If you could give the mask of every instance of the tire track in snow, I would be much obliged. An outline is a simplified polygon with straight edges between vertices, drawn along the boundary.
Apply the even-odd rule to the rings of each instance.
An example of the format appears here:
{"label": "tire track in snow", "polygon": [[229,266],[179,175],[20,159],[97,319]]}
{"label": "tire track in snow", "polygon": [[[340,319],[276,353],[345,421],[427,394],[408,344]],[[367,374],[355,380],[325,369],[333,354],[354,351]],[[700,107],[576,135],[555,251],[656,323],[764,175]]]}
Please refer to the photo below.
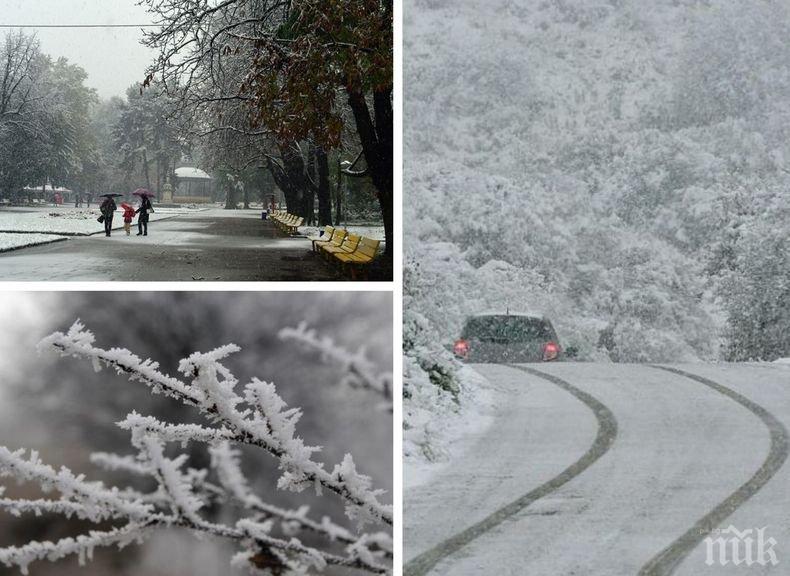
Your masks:
{"label": "tire track in snow", "polygon": [[769,453],[763,464],[750,479],[693,525],[689,530],[656,555],[640,569],[639,576],[667,576],[673,573],[681,563],[705,538],[714,529],[722,524],[731,514],[764,486],[782,466],[788,457],[789,434],[784,425],[766,409],[731,389],[701,376],[672,367],[653,365],[652,367],[685,377],[707,386],[715,391],[728,397],[756,415],[768,429],[771,441]]}
{"label": "tire track in snow", "polygon": [[534,502],[559,488],[583,472],[608,451],[617,435],[618,426],[614,415],[605,405],[589,394],[575,387],[559,377],[525,366],[507,364],[507,366],[533,375],[553,383],[575,397],[592,410],[598,422],[598,431],[594,442],[583,456],[557,476],[494,512],[484,519],[424,552],[407,563],[404,568],[403,576],[425,576],[442,560],[457,552],[474,540],[497,526]]}

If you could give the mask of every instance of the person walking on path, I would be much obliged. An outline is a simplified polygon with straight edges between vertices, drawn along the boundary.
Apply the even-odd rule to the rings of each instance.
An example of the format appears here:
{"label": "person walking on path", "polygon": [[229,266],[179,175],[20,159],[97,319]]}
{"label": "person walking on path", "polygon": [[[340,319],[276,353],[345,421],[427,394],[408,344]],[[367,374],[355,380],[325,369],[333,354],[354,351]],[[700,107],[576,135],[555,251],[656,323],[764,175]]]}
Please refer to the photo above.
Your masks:
{"label": "person walking on path", "polygon": [[138,235],[142,235],[147,236],[148,228],[149,214],[154,211],[151,202],[147,195],[141,195],[141,204],[136,212],[138,215]]}
{"label": "person walking on path", "polygon": [[121,204],[121,207],[124,211],[123,215],[124,225],[124,229],[127,236],[130,236],[131,230],[131,224],[134,218],[135,214],[134,208],[130,205],[125,202]]}
{"label": "person walking on path", "polygon": [[117,208],[117,206],[113,198],[108,196],[103,201],[100,206],[100,211],[103,217],[105,233],[107,237],[111,237],[112,223],[114,213]]}

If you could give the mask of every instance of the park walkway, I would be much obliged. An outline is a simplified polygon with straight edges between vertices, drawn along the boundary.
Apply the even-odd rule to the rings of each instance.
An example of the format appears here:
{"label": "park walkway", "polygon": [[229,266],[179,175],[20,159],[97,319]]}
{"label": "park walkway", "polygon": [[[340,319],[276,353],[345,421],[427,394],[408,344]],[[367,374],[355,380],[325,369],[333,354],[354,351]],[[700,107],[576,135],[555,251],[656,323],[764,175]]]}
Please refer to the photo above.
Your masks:
{"label": "park walkway", "polygon": [[335,269],[310,252],[311,245],[308,239],[283,237],[270,222],[261,220],[259,211],[230,211],[213,209],[151,222],[148,237],[136,237],[136,226],[130,238],[121,230],[114,231],[111,238],[100,235],[73,238],[63,242],[27,248],[0,254],[0,281],[314,281],[329,281],[343,279]]}

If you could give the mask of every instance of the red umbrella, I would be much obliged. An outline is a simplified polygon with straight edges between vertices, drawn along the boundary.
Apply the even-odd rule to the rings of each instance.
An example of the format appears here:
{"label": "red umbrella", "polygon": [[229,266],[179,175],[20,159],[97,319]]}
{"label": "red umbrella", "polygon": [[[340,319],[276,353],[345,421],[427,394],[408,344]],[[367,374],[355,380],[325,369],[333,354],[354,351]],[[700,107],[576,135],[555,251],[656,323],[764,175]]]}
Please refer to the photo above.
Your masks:
{"label": "red umbrella", "polygon": [[120,206],[122,207],[120,208],[125,208],[132,209],[133,207],[127,203],[126,202],[122,202]]}

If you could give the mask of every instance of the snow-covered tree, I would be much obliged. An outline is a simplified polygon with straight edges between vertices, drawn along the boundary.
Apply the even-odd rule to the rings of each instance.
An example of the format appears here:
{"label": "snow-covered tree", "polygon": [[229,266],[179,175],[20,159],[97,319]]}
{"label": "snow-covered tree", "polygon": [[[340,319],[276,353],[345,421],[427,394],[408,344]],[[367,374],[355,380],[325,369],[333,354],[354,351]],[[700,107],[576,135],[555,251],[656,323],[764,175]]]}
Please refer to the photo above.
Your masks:
{"label": "snow-covered tree", "polygon": [[[14,514],[59,514],[102,525],[95,530],[54,542],[30,542],[22,546],[0,549],[0,564],[19,567],[25,575],[31,562],[75,555],[82,561],[91,558],[94,548],[116,545],[121,547],[150,538],[162,527],[177,527],[237,543],[238,551],[231,563],[261,574],[303,574],[321,571],[328,566],[342,566],[378,574],[389,573],[392,558],[391,529],[393,518],[392,506],[382,501],[383,491],[372,487],[371,479],[358,471],[350,453],[330,470],[313,457],[320,447],[306,445],[296,431],[302,412],[285,404],[273,384],[254,378],[243,387],[222,361],[240,349],[231,343],[206,353],[195,352],[179,362],[180,379],[160,372],[157,362],[142,359],[124,348],[97,348],[94,335],[77,320],[66,333],[57,332],[41,341],[40,351],[87,360],[97,372],[107,368],[196,411],[203,423],[173,423],[133,411],[117,425],[129,433],[133,454],[94,453],[91,461],[104,468],[153,479],[157,489],[143,492],[128,486],[108,486],[62,467],[58,470],[42,461],[37,453],[0,447],[0,475],[38,484],[44,492],[56,491],[57,497],[32,499],[0,498],[0,507]],[[342,501],[353,528],[347,528],[325,516],[320,520],[309,517],[307,507],[289,510],[270,504],[253,491],[242,470],[240,445],[252,446],[277,460],[280,473],[276,488],[296,492],[310,491]],[[209,468],[188,468],[186,454],[175,454],[176,445],[205,444],[212,460]],[[229,504],[236,510],[231,521],[214,521],[201,512],[217,501]],[[303,543],[305,535],[311,537],[310,544]]]}
{"label": "snow-covered tree", "polygon": [[[160,27],[146,34],[143,42],[157,52],[145,84],[156,78],[167,91],[183,104],[185,114],[203,124],[202,134],[228,133],[223,143],[229,154],[243,147],[242,156],[269,168],[285,195],[289,211],[308,217],[312,199],[318,192],[321,224],[328,223],[328,152],[346,145],[345,131],[354,131],[355,159],[345,174],[368,177],[378,202],[386,236],[385,256],[391,261],[393,241],[393,59],[393,5],[391,1],[361,0],[329,4],[302,1],[284,2],[265,0],[226,0],[215,5],[203,1],[141,0]],[[315,147],[317,171],[308,168],[313,154],[303,152]],[[352,166],[363,156],[365,170]],[[317,187],[311,180],[315,171]]]}

